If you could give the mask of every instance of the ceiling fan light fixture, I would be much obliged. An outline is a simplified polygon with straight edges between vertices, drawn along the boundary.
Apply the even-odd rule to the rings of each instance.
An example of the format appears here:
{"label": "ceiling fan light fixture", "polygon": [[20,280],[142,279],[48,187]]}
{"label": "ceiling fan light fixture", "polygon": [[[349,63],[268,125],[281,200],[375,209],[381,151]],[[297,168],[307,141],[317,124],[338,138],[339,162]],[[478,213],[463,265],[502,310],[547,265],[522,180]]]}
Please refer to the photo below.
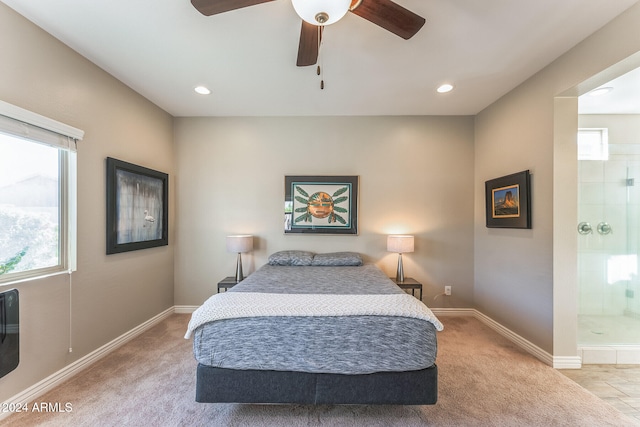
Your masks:
{"label": "ceiling fan light fixture", "polygon": [[349,9],[351,4],[351,0],[292,0],[293,7],[298,15],[305,21],[313,25],[322,26],[333,24],[345,16]]}

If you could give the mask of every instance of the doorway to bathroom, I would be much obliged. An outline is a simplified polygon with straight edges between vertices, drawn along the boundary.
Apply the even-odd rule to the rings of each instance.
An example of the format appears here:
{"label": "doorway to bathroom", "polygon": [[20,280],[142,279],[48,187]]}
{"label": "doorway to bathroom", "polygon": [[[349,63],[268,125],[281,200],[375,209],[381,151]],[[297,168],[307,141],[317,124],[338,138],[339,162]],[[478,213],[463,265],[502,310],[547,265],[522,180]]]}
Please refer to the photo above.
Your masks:
{"label": "doorway to bathroom", "polygon": [[640,86],[640,68],[579,97],[578,174],[578,215],[576,229],[578,244],[578,345],[582,352],[584,363],[608,363],[617,364],[640,363],[640,280],[638,274],[638,254],[640,250],[640,110],[640,104],[637,100],[626,104],[620,104],[621,94],[614,93],[630,85]]}

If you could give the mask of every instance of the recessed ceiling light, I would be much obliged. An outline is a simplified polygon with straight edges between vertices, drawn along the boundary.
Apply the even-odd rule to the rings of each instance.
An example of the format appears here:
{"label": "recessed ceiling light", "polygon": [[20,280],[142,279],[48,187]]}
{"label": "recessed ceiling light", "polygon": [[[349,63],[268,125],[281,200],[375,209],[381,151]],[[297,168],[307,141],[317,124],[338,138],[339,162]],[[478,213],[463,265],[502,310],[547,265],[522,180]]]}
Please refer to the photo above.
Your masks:
{"label": "recessed ceiling light", "polygon": [[594,96],[595,97],[605,95],[613,91],[613,87],[601,87],[588,92],[589,97],[590,96]]}
{"label": "recessed ceiling light", "polygon": [[449,92],[453,90],[453,85],[449,84],[443,84],[437,88],[437,92],[440,93],[445,93]]}
{"label": "recessed ceiling light", "polygon": [[202,95],[209,95],[211,92],[207,87],[203,86],[198,86],[194,88],[194,90],[195,92]]}

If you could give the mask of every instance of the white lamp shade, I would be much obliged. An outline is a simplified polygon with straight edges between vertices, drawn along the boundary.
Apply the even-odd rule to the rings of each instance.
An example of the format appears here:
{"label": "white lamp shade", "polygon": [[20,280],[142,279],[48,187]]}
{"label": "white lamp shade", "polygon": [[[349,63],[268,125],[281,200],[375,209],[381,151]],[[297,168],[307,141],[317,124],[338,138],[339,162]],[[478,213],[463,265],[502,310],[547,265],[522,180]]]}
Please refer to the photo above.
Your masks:
{"label": "white lamp shade", "polygon": [[253,235],[233,235],[226,237],[227,252],[240,253],[250,252],[253,248]]}
{"label": "white lamp shade", "polygon": [[321,26],[328,25],[336,22],[342,18],[348,11],[351,4],[351,0],[292,0],[293,7],[298,15],[304,20],[312,25]]}
{"label": "white lamp shade", "polygon": [[408,235],[389,235],[387,238],[387,251],[391,252],[400,253],[408,253],[414,251],[414,236]]}

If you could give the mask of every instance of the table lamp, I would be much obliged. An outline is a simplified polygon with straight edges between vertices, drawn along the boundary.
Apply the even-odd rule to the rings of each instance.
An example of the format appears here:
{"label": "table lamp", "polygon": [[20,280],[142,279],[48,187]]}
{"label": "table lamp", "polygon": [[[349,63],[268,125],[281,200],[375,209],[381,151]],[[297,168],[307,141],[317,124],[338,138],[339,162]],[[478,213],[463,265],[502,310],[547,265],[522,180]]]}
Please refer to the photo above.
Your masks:
{"label": "table lamp", "polygon": [[253,235],[233,235],[226,237],[226,243],[227,251],[230,252],[237,253],[237,262],[235,278],[237,283],[244,279],[242,265],[241,253],[245,253],[251,251],[253,247]]}
{"label": "table lamp", "polygon": [[409,253],[414,251],[414,236],[408,235],[389,235],[387,238],[387,251],[392,252],[398,253],[398,261],[396,279],[397,282],[404,282],[404,275],[402,259],[402,253]]}

